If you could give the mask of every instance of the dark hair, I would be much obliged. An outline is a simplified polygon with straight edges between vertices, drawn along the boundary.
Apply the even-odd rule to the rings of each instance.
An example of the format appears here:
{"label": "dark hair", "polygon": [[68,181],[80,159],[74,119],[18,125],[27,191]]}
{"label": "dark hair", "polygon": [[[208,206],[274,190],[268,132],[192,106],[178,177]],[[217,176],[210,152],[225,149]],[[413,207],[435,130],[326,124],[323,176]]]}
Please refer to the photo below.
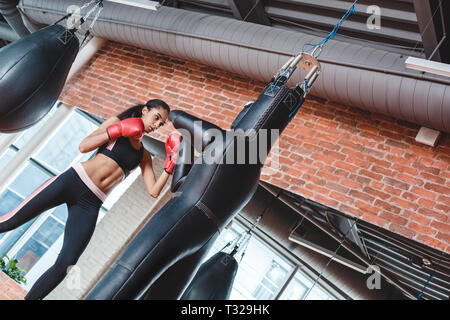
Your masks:
{"label": "dark hair", "polygon": [[133,117],[141,117],[142,115],[142,110],[145,106],[149,109],[156,108],[161,108],[165,109],[169,114],[170,112],[170,108],[167,103],[161,100],[157,99],[152,99],[148,101],[147,100],[146,104],[140,104],[129,108],[118,115],[116,116],[121,120]]}

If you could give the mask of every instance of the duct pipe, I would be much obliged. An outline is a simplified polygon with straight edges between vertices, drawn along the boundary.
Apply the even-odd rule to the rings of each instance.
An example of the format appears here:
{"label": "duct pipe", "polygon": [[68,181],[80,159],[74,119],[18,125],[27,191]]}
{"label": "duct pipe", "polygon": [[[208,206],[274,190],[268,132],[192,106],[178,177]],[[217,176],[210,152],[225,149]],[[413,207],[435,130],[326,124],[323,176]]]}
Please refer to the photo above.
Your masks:
{"label": "duct pipe", "polygon": [[19,37],[15,31],[6,23],[2,22],[0,22],[0,39],[6,40],[12,42],[19,39]]}
{"label": "duct pipe", "polygon": [[[92,31],[94,35],[118,42],[201,63],[229,71],[253,79],[267,82],[292,55],[298,53],[304,43],[318,43],[323,39],[300,32],[295,32],[231,19],[168,7],[163,7],[155,12],[105,1],[103,10]],[[358,107],[372,112],[376,112],[438,130],[450,133],[450,82],[447,78],[435,75],[428,75],[404,68],[406,57],[399,54],[335,40],[329,40],[319,59],[322,66],[322,73],[311,90],[311,94],[330,101]],[[72,0],[21,0],[19,6],[24,14],[33,20],[40,23],[51,24],[64,16],[69,5],[82,5],[86,1]],[[292,76],[291,83],[297,83],[306,76],[302,70]]]}
{"label": "duct pipe", "polygon": [[19,0],[0,0],[0,12],[11,27],[19,37],[22,37],[30,34],[29,30],[25,26],[23,22],[20,14],[17,9],[17,5],[19,2]]}

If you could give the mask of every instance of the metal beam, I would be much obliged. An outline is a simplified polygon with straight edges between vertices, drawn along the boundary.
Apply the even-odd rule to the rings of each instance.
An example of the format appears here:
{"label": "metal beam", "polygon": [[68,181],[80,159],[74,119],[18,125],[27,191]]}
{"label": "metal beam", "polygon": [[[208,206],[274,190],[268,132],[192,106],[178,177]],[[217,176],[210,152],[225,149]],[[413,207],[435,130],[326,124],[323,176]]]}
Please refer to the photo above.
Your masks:
{"label": "metal beam", "polygon": [[161,7],[160,3],[156,2],[156,1],[136,0],[108,0],[106,1],[113,2],[125,5],[130,6],[138,7],[142,9],[146,9],[156,11]]}
{"label": "metal beam", "polygon": [[[361,249],[353,247],[353,244],[348,242],[345,238],[343,239],[338,235],[334,232],[330,230],[330,227],[319,222],[311,215],[294,204],[291,199],[282,192],[279,196],[279,200],[281,201],[289,207],[295,212],[302,216],[321,230],[334,239],[339,242],[342,247],[347,250],[351,253],[362,262],[366,264],[368,267],[372,267],[372,262],[359,251]],[[406,295],[411,299],[415,299],[415,295],[405,286],[399,282],[391,276],[389,271],[380,269],[376,270],[380,275],[386,279],[393,285],[402,291]],[[277,193],[270,185],[264,182],[260,182],[260,185],[273,195]]]}
{"label": "metal beam", "polygon": [[450,2],[448,1],[443,1],[441,0],[441,5],[442,9],[441,14],[441,19],[443,34],[441,41],[443,40],[443,42],[440,46],[439,49],[441,53],[441,62],[445,63],[450,64],[450,55],[447,53],[450,52],[450,21],[448,21],[448,17],[450,17]]}
{"label": "metal beam", "polygon": [[234,17],[237,19],[255,23],[263,25],[271,25],[269,18],[265,12],[264,7],[261,0],[227,0],[230,6]]}
{"label": "metal beam", "polygon": [[179,8],[179,1],[177,0],[171,0],[167,1],[166,5],[171,7],[178,8]]}
{"label": "metal beam", "polygon": [[[441,7],[439,0],[414,0],[414,6],[416,13],[421,36],[427,59],[432,55],[431,60],[440,62],[449,63],[450,61],[450,57],[444,53],[450,49],[450,43],[448,35],[441,44],[440,43],[445,33],[449,34],[450,23],[444,23],[444,19],[441,18],[450,16],[450,6],[448,1],[441,1]],[[435,52],[434,51],[439,45],[439,49]]]}
{"label": "metal beam", "polygon": [[[301,12],[303,8],[308,7],[318,11],[327,10],[331,12],[338,13],[341,15],[345,14],[350,7],[351,3],[340,0],[319,0],[321,1],[313,0],[279,0],[272,6],[285,7],[279,3],[295,6],[296,10]],[[402,23],[417,24],[417,18],[413,8],[412,4],[399,4],[398,1],[392,1],[387,5],[381,7],[382,16],[384,20],[394,21]],[[368,3],[367,4],[361,3],[356,3],[355,6],[358,12],[355,14],[363,17],[368,17],[367,8],[375,3]],[[273,1],[269,2],[273,4]]]}

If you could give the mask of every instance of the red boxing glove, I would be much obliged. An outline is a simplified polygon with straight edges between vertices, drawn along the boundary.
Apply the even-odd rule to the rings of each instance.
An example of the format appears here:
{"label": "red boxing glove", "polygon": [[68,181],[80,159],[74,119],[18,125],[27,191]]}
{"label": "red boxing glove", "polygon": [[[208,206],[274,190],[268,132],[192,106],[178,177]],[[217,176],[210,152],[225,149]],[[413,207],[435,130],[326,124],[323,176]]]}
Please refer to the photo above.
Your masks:
{"label": "red boxing glove", "polygon": [[111,141],[116,139],[121,136],[126,137],[132,137],[137,139],[141,137],[144,131],[144,126],[143,122],[141,118],[126,118],[118,123],[108,126],[106,130],[109,138]]}
{"label": "red boxing glove", "polygon": [[173,133],[172,133],[167,137],[165,147],[166,145],[166,150],[167,158],[164,164],[164,170],[169,174],[173,174],[173,170],[176,163],[181,137],[180,133],[175,132]]}

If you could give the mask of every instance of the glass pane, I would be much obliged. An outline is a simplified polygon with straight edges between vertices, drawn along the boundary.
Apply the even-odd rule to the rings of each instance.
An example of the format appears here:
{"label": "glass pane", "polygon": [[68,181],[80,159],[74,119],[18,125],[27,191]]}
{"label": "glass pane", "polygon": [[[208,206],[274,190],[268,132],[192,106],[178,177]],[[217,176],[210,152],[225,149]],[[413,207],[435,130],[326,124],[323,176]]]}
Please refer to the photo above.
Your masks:
{"label": "glass pane", "polygon": [[334,298],[323,290],[317,285],[310,291],[305,300],[335,300]]}
{"label": "glass pane", "polygon": [[287,279],[289,270],[293,267],[286,261],[282,258],[278,256],[264,244],[253,236],[249,243],[242,262],[240,262],[233,289],[229,299],[274,299],[279,290]]}
{"label": "glass pane", "polygon": [[302,300],[307,292],[309,288],[298,279],[294,278],[283,293],[280,298],[280,300]]}
{"label": "glass pane", "polygon": [[14,144],[19,149],[26,145],[27,142],[31,140],[36,133],[42,128],[45,123],[54,113],[57,109],[58,108],[53,107],[50,111],[46,116],[33,126],[27,129],[24,133]]}
{"label": "glass pane", "polygon": [[[275,251],[271,250],[269,246],[265,244],[254,236],[250,240],[244,254],[242,261],[241,260],[242,250],[235,257],[239,263],[239,267],[229,299],[232,300],[238,299],[245,300],[268,299],[274,299],[280,289],[287,279],[289,272],[293,267],[290,263],[283,258],[278,256]],[[224,229],[217,239],[205,260],[209,259],[215,253],[223,249],[225,245],[231,241],[236,240],[238,235],[243,234],[246,230],[234,221],[230,229]],[[235,242],[234,243],[222,251],[230,253]]]}
{"label": "glass pane", "polygon": [[10,149],[8,149],[6,153],[0,158],[0,170],[2,170],[6,165],[14,156],[16,152]]}
{"label": "glass pane", "polygon": [[51,175],[40,168],[28,162],[28,164],[25,168],[19,175],[11,184],[9,188],[12,189],[19,194],[25,197],[29,195],[51,177]]}
{"label": "glass pane", "polygon": [[[0,216],[4,215],[16,207],[23,199],[9,190],[6,190],[0,197]],[[8,149],[6,153],[0,158],[0,169],[1,171],[5,165],[13,158],[16,152],[10,149]],[[0,233],[0,240],[7,234],[5,233]],[[0,253],[1,255],[1,250]]]}
{"label": "glass pane", "polygon": [[65,223],[67,219],[68,215],[67,206],[64,204],[63,204],[59,206],[52,212],[52,215],[56,216],[59,219]]}
{"label": "glass pane", "polygon": [[2,216],[6,214],[15,208],[22,202],[23,198],[15,193],[9,189],[6,189],[4,193],[0,196],[0,216]]}
{"label": "glass pane", "polygon": [[15,229],[7,233],[3,233],[0,238],[4,238],[0,243],[0,255],[7,253],[16,242],[24,233],[31,225],[36,219],[37,218],[35,218]]}
{"label": "glass pane", "polygon": [[[18,205],[20,204],[23,199],[19,196],[10,190],[8,188],[0,197],[0,216],[2,216],[6,214],[12,210]],[[1,233],[0,235],[0,239],[1,239],[7,234],[5,233]]]}
{"label": "glass pane", "polygon": [[48,217],[45,221],[23,246],[21,248],[17,253],[16,257],[19,261],[18,266],[28,272],[34,264],[43,256],[48,249],[58,238],[62,234],[64,230],[64,225],[60,223],[52,217]]}
{"label": "glass pane", "polygon": [[[98,126],[78,113],[73,113],[64,125],[53,137],[39,153],[35,158],[62,172],[69,166],[80,153],[78,147],[80,142],[87,136],[95,130]],[[83,155],[84,160],[90,158],[90,153]]]}
{"label": "glass pane", "polygon": [[[15,208],[38,187],[51,177],[36,166],[29,164],[14,181],[0,196],[0,216],[3,216]],[[0,239],[1,239],[8,235],[7,243],[3,244],[0,244],[0,249],[3,248],[4,252],[20,237],[27,228],[27,227],[22,226],[19,228],[9,232],[0,234]],[[29,227],[30,224],[25,224]],[[11,234],[14,233],[14,236]]]}
{"label": "glass pane", "polygon": [[[297,272],[294,278],[283,293],[280,298],[282,300],[335,300],[335,298],[324,290],[321,287],[318,283],[314,284],[314,280],[309,279],[301,272]],[[308,291],[312,286],[312,290],[308,293]]]}
{"label": "glass pane", "polygon": [[258,300],[264,300],[273,299],[284,282],[284,280],[287,276],[287,270],[283,268],[277,263],[274,258],[271,263],[270,267],[268,267],[261,281],[253,292],[253,297]]}

